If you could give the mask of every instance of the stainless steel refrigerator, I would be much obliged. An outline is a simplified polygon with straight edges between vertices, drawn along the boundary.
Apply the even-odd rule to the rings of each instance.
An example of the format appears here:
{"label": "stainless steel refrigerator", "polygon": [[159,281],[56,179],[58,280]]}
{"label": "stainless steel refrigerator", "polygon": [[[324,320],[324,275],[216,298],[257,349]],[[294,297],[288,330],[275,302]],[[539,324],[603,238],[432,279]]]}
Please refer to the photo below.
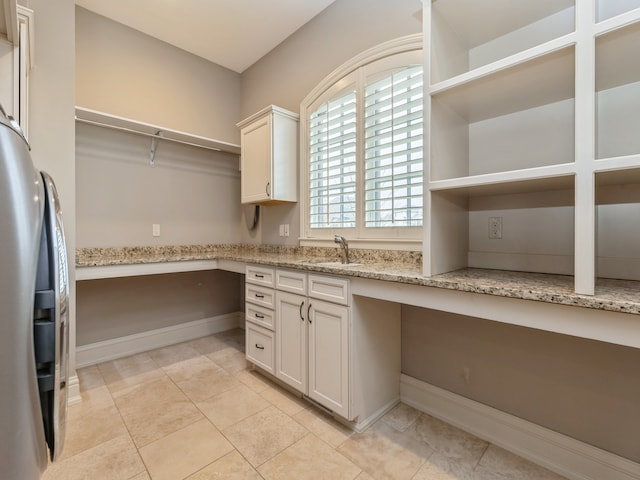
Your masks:
{"label": "stainless steel refrigerator", "polygon": [[55,186],[49,175],[36,169],[31,160],[29,146],[16,122],[8,118],[0,106],[0,480],[38,480],[49,462],[59,457],[64,441],[67,399],[68,319],[68,266],[61,211]]}

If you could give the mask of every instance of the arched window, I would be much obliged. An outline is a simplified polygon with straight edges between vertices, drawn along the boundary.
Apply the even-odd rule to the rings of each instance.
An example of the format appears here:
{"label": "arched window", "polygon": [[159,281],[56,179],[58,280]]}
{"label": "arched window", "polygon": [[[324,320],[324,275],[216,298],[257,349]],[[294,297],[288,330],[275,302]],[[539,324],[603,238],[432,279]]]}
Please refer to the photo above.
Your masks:
{"label": "arched window", "polygon": [[334,238],[334,234],[341,233],[351,240],[361,239],[374,244],[378,241],[421,239],[423,215],[423,77],[421,35],[416,35],[389,42],[367,51],[348,62],[331,74],[310,93],[301,105],[302,168],[301,173],[303,245]]}

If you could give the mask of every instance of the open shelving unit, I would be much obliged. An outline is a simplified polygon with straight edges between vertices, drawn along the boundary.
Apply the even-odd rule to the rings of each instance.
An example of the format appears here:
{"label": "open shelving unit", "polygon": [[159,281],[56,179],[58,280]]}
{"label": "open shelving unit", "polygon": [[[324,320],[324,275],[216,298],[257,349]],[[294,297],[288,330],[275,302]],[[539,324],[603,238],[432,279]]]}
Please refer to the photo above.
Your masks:
{"label": "open shelving unit", "polygon": [[425,194],[426,222],[423,257],[423,274],[432,276],[464,268],[481,268],[572,275],[576,293],[594,295],[597,276],[640,281],[640,243],[623,240],[631,234],[640,239],[640,192],[640,154],[640,64],[636,61],[640,35],[640,0],[494,0],[488,3],[471,0],[440,0],[424,3],[425,97]]}

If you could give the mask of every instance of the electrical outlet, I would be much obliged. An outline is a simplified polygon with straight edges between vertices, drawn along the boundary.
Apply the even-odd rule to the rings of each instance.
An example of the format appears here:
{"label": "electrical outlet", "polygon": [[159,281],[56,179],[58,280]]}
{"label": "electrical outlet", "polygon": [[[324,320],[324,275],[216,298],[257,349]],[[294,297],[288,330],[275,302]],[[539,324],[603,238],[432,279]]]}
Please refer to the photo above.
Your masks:
{"label": "electrical outlet", "polygon": [[161,236],[160,235],[160,224],[152,224],[152,236],[157,237]]}
{"label": "electrical outlet", "polygon": [[285,236],[284,233],[284,224],[280,224],[279,227],[279,236],[281,237]]}
{"label": "electrical outlet", "polygon": [[488,217],[488,239],[502,239],[502,228],[503,226],[502,221],[502,217]]}
{"label": "electrical outlet", "polygon": [[285,237],[289,237],[289,224],[284,224],[284,235]]}

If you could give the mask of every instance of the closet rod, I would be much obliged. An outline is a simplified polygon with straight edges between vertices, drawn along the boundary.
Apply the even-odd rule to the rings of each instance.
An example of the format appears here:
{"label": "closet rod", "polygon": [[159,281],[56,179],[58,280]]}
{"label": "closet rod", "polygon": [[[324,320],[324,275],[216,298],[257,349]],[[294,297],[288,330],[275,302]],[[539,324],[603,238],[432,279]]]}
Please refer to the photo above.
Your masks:
{"label": "closet rod", "polygon": [[164,132],[160,130],[156,133],[150,133],[142,132],[124,127],[109,124],[86,119],[80,118],[76,115],[76,121],[87,124],[116,130],[140,135],[157,139],[165,140],[177,143],[215,151],[223,151],[222,149],[186,141],[169,137],[161,136]]}

